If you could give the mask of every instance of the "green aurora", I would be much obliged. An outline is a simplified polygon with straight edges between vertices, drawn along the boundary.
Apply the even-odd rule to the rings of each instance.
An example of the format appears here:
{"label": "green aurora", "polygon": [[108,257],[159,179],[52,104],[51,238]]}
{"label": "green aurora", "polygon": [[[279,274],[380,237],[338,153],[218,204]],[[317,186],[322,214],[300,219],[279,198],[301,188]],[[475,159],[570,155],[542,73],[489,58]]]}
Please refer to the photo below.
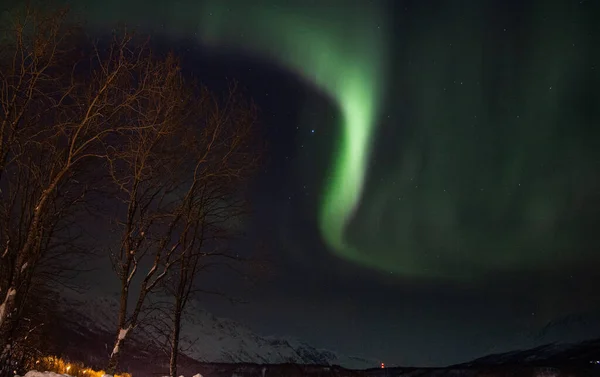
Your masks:
{"label": "green aurora", "polygon": [[211,1],[196,5],[187,5],[182,2],[149,2],[141,6],[135,1],[127,3],[127,7],[120,7],[110,2],[90,3],[81,9],[76,2],[72,4],[76,11],[85,13],[91,24],[125,19],[139,26],[155,18],[154,24],[164,24],[166,32],[172,36],[195,34],[203,44],[237,49],[271,59],[311,83],[337,103],[342,119],[339,147],[324,190],[319,218],[323,236],[332,251],[343,257],[377,267],[376,260],[366,257],[348,243],[344,235],[347,226],[360,202],[366,174],[371,144],[378,118],[378,108],[384,88],[386,60],[386,24],[383,12],[374,1],[366,8],[362,2],[330,1],[325,8],[318,2],[286,1]]}
{"label": "green aurora", "polygon": [[339,150],[335,152],[335,158],[324,190],[319,217],[322,234],[330,249],[341,256],[360,263],[378,267],[377,261],[366,256],[349,244],[345,236],[346,228],[360,202],[365,180],[372,141],[378,119],[378,109],[384,89],[387,45],[385,39],[386,22],[382,10],[373,6],[365,7],[361,2],[334,1],[324,7],[304,2],[262,2],[260,7],[257,3],[241,0],[236,2],[210,3],[200,14],[200,35],[202,40],[216,45],[231,45],[265,55],[309,81],[337,103],[341,116]]}
{"label": "green aurora", "polygon": [[338,105],[341,116],[339,142],[320,200],[319,226],[324,239],[335,254],[366,266],[407,277],[464,279],[496,272],[553,268],[587,258],[598,244],[593,225],[598,188],[598,107],[597,98],[584,91],[598,81],[598,70],[591,62],[600,41],[589,29],[594,23],[590,3],[534,1],[523,7],[519,20],[502,26],[488,21],[497,18],[492,1],[459,5],[454,2],[437,2],[436,11],[421,4],[419,20],[428,19],[426,27],[407,16],[388,21],[383,1],[209,1],[204,3],[131,1],[125,6],[116,0],[75,3],[74,8],[89,15],[90,24],[124,20],[136,26],[163,24],[162,31],[174,37],[196,35],[201,43],[248,52],[272,60],[316,86]]}

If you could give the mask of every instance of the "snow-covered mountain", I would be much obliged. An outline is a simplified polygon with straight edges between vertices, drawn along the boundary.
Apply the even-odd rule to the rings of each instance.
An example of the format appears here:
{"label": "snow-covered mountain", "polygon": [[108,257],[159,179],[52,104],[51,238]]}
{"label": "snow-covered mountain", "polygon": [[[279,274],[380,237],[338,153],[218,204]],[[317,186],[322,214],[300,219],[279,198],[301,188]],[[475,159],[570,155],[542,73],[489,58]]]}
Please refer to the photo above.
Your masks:
{"label": "snow-covered mountain", "polygon": [[[373,368],[375,363],[367,360],[343,357],[329,351],[317,349],[303,342],[259,336],[244,326],[234,321],[218,318],[199,308],[193,308],[193,313],[184,325],[184,354],[181,358],[180,374],[189,376],[198,374],[216,377],[262,377],[266,375],[277,377],[323,376],[382,377],[396,376],[449,377],[463,376],[467,377],[539,376],[567,377],[580,376],[600,376],[600,339],[571,344],[552,344],[486,356],[466,363],[445,368],[376,368],[357,371],[331,366],[336,364],[351,368]],[[99,370],[106,362],[115,333],[114,324],[117,311],[117,300],[111,297],[90,297],[83,295],[71,294],[62,298],[58,304],[60,314],[54,325],[56,337],[49,341],[59,343],[58,354],[83,362]],[[123,368],[137,376],[162,375],[168,370],[167,357],[148,337],[139,335],[125,345],[129,348],[121,362]],[[560,328],[581,322],[575,319],[555,322],[550,328]]]}
{"label": "snow-covered mountain", "polygon": [[587,340],[600,338],[600,313],[582,313],[570,315],[548,322],[543,328],[532,334],[532,338],[536,344],[565,343],[572,343],[585,341]]}
{"label": "snow-covered mountain", "polygon": [[[340,365],[347,368],[362,369],[378,366],[378,361],[340,355],[334,352],[317,348],[298,340],[261,336],[239,323],[232,320],[219,318],[192,304],[191,313],[184,320],[182,331],[182,349],[184,354],[190,358],[200,362],[277,364],[286,363],[329,365]],[[116,297],[102,296],[91,297],[72,292],[62,296],[59,306],[66,326],[72,331],[94,333],[96,338],[111,339],[111,335],[115,333],[115,327],[118,303]],[[140,348],[153,342],[150,337],[139,334],[133,341]]]}
{"label": "snow-covered mountain", "polygon": [[554,319],[537,328],[519,332],[510,339],[499,344],[495,344],[485,350],[484,354],[503,354],[511,352],[542,348],[549,345],[560,347],[564,346],[569,347],[574,343],[578,343],[600,338],[600,313],[596,312],[588,312],[582,313],[572,314]]}
{"label": "snow-covered mountain", "polygon": [[339,365],[349,368],[367,368],[377,366],[379,362],[360,358],[341,356],[331,351],[319,349],[299,340],[260,336],[249,329],[232,320],[219,318],[206,311],[195,307],[184,326],[185,332],[183,348],[188,356],[200,361],[204,361],[264,363],[284,363],[291,362],[296,363],[326,365]]}
{"label": "snow-covered mountain", "polygon": [[596,339],[573,343],[549,344],[525,350],[520,350],[486,356],[461,365],[468,366],[519,365],[523,366],[528,365],[540,365],[553,366],[568,365],[593,366],[597,372],[597,365],[600,365],[600,339]]}

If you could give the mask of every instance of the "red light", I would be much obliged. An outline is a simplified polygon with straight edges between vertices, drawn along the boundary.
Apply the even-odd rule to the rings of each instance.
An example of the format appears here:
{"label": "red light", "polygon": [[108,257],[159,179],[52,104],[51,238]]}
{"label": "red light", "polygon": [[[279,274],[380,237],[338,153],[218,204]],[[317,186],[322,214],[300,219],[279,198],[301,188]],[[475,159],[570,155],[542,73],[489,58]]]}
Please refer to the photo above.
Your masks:
{"label": "red light", "polygon": [[382,369],[385,368],[385,365],[382,361],[381,366]]}

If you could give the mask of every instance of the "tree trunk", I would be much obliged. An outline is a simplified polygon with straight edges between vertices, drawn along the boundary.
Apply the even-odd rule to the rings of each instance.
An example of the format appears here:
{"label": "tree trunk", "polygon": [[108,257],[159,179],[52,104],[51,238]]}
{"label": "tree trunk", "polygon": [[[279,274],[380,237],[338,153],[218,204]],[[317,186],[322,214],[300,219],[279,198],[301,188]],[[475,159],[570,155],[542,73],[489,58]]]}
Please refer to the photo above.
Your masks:
{"label": "tree trunk", "polygon": [[126,277],[122,279],[118,320],[118,332],[116,335],[114,346],[107,365],[107,372],[110,376],[114,374],[118,365],[119,358],[124,341],[128,334],[129,328],[125,328],[126,317],[128,306],[128,282]]}
{"label": "tree trunk", "polygon": [[182,310],[181,309],[181,298],[177,296],[176,300],[174,314],[173,325],[172,340],[171,344],[170,365],[170,377],[177,377],[177,365],[179,346],[181,323]]}
{"label": "tree trunk", "polygon": [[186,288],[188,283],[188,276],[187,271],[188,265],[184,254],[179,262],[180,271],[174,299],[175,299],[173,309],[173,326],[171,344],[170,367],[170,377],[177,377],[177,362],[179,350],[181,323],[181,319],[186,301]]}
{"label": "tree trunk", "polygon": [[118,339],[115,343],[115,345],[111,354],[107,365],[106,372],[109,375],[114,375],[116,371],[118,364],[120,353],[120,348],[122,345],[122,341]]}
{"label": "tree trunk", "polygon": [[8,375],[10,369],[11,351],[11,334],[14,326],[11,315],[14,315],[16,291],[10,286],[0,306],[0,376]]}
{"label": "tree trunk", "polygon": [[111,353],[107,367],[107,374],[114,375],[116,371],[118,364],[120,355],[125,341],[131,328],[130,326],[126,328],[121,327],[117,336],[114,347]]}

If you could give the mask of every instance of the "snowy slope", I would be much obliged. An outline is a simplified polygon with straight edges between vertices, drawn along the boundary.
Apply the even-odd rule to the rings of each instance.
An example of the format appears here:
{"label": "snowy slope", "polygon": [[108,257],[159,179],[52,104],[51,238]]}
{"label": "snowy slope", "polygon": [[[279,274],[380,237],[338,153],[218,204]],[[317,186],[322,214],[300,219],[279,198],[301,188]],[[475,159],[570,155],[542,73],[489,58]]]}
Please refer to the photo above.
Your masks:
{"label": "snowy slope", "polygon": [[574,314],[557,319],[548,323],[538,331],[531,335],[536,344],[563,343],[572,343],[585,341],[587,340],[600,338],[600,313],[583,313],[579,314]]}
{"label": "snowy slope", "polygon": [[514,336],[509,340],[485,349],[485,354],[503,354],[533,349],[550,345],[557,348],[569,347],[573,344],[595,339],[600,339],[600,313],[596,312],[583,313],[573,314],[555,319],[534,330],[524,331]]}
{"label": "snowy slope", "polygon": [[569,344],[565,343],[557,344],[549,344],[525,350],[521,350],[485,356],[464,364],[468,366],[484,365],[488,366],[493,365],[556,365],[572,364],[583,365],[591,364],[596,365],[600,357],[600,339]]}
{"label": "snowy slope", "polygon": [[[241,362],[262,364],[293,363],[329,365],[339,365],[349,368],[363,369],[378,366],[378,361],[339,355],[333,352],[316,348],[304,342],[296,340],[261,336],[235,321],[216,317],[207,311],[194,307],[191,314],[185,318],[182,330],[182,348],[187,356],[201,362],[213,362],[234,363]],[[117,297],[92,297],[72,292],[62,296],[60,305],[66,322],[71,324],[71,328],[84,328],[86,332],[101,333],[109,336],[115,332],[114,325],[116,321],[117,305]],[[144,343],[152,341],[139,335],[135,341]]]}
{"label": "snowy slope", "polygon": [[[287,362],[326,365],[340,365],[350,368],[368,368],[378,365],[377,361],[340,356],[333,352],[325,350],[317,349],[306,343],[298,340],[259,336],[247,328],[232,320],[218,318],[204,310],[195,307],[193,311],[194,315],[185,324],[186,333],[183,349],[187,349],[187,355],[199,361],[240,362],[259,363],[283,363]],[[190,334],[198,339],[191,338]]]}

